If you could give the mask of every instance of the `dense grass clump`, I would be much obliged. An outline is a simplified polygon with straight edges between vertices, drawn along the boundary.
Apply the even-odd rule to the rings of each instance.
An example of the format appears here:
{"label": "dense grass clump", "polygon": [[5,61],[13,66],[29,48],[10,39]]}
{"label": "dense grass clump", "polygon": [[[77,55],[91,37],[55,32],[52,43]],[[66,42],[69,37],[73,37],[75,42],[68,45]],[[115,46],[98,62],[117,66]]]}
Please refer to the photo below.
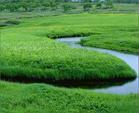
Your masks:
{"label": "dense grass clump", "polygon": [[[84,50],[78,49],[73,49],[65,45],[48,38],[56,38],[64,36],[70,36],[98,34],[106,34],[107,30],[110,34],[114,30],[118,30],[126,26],[128,30],[132,26],[135,30],[136,23],[136,19],[137,15],[131,14],[118,15],[114,14],[99,15],[83,14],[78,15],[66,15],[54,17],[42,17],[22,20],[21,24],[16,26],[6,28],[1,30],[1,41],[0,70],[2,78],[14,78],[37,79],[60,80],[105,80],[118,79],[135,78],[136,74],[128,65],[121,60],[111,55],[106,54],[93,51]],[[131,50],[136,48],[137,43],[136,38],[133,37],[132,39],[135,43],[129,41],[128,45]],[[120,41],[126,40],[122,38],[117,39],[115,35],[112,41],[115,40],[122,40]],[[121,23],[118,22],[126,18],[127,22],[125,20]],[[133,36],[135,35],[132,31],[129,36]],[[122,35],[124,37],[124,30]],[[131,38],[126,38],[127,39]]]}
{"label": "dense grass clump", "polygon": [[[20,39],[12,37],[11,38],[3,39],[1,55],[0,57],[1,61],[1,76],[11,77],[32,78],[42,79],[63,80],[71,80],[100,79],[112,79],[129,78],[133,78],[135,77],[135,73],[130,68],[130,67],[121,60],[113,56],[96,52],[93,52],[85,50],[76,49],[72,49],[65,45],[44,37],[37,37],[33,36],[33,37],[29,36],[29,38],[19,36],[22,39]],[[12,41],[13,38],[16,39]],[[8,43],[9,41],[10,39],[10,43]]]}
{"label": "dense grass clump", "polygon": [[92,91],[88,91],[82,90],[59,88],[47,85],[41,84],[32,84],[28,85],[18,84],[9,83],[0,81],[0,107],[1,105],[0,113],[138,113],[139,108],[138,107],[139,95],[135,94],[133,95],[121,96],[108,94],[104,94],[92,93]]}

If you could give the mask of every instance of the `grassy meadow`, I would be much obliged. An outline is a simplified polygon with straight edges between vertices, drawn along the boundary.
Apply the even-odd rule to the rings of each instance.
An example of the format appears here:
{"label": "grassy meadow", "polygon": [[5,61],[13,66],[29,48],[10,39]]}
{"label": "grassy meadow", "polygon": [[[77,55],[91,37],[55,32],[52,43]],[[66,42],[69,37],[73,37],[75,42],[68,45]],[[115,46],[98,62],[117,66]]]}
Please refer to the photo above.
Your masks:
{"label": "grassy meadow", "polygon": [[138,113],[139,107],[138,108],[139,95],[136,94],[132,95],[121,96],[108,94],[102,94],[94,93],[91,91],[84,90],[78,89],[69,89],[54,87],[49,85],[43,84],[32,84],[26,85],[14,83],[4,82],[0,82],[0,107],[1,105],[0,113]]}
{"label": "grassy meadow", "polygon": [[[66,14],[59,16],[50,16],[20,19],[20,24],[5,27],[1,27],[1,39],[0,70],[1,78],[6,79],[25,79],[50,80],[54,81],[61,80],[84,80],[82,81],[91,80],[107,80],[128,79],[132,79],[136,77],[136,73],[123,61],[116,57],[111,55],[83,49],[74,49],[62,43],[55,41],[56,38],[72,36],[85,36],[86,38],[79,43],[85,46],[90,46],[111,49],[135,54],[139,54],[138,27],[138,14],[92,14],[85,13],[81,14],[72,14],[70,15]],[[0,107],[1,105],[0,113],[63,113],[133,113],[138,113],[138,94],[124,95],[101,94],[90,91],[78,89],[59,88],[51,85],[35,83],[36,84],[26,84],[5,82],[1,80],[0,83]]]}
{"label": "grassy meadow", "polygon": [[[112,30],[112,29],[109,31],[98,34],[92,35],[86,38],[87,39],[82,39],[82,41],[80,43],[84,46],[88,46],[92,47],[103,48],[108,49],[115,50],[127,53],[138,54],[139,54],[139,37],[138,39],[139,33],[139,29],[137,25],[136,27],[132,27],[128,28],[128,27],[126,28],[125,26],[125,29],[124,27],[120,29]],[[124,33],[123,30],[123,28],[124,29]]]}
{"label": "grassy meadow", "polygon": [[[30,19],[23,19],[22,22],[18,26],[8,27],[2,30],[1,39],[1,45],[2,47],[0,59],[1,59],[1,77],[28,78],[58,80],[96,80],[96,79],[100,80],[130,78],[134,78],[136,75],[134,71],[125,63],[121,60],[111,55],[101,53],[89,51],[87,50],[73,49],[65,45],[55,41],[50,38],[55,38],[71,36],[84,36],[89,35],[93,36],[98,34],[106,34],[106,31],[113,32],[113,30],[124,30],[124,28],[135,29],[136,31],[136,27],[137,21],[136,22],[137,14],[103,14],[99,15],[85,14],[79,14],[77,15],[66,15],[54,17],[41,17]],[[137,38],[133,38],[134,43],[130,42],[128,45],[130,49],[138,50],[138,48],[133,46],[138,45]],[[127,21],[124,21],[121,23],[118,22],[126,19],[124,18],[128,18]],[[126,23],[131,20],[131,23]],[[131,31],[130,35],[134,34]],[[114,41],[116,39],[113,37]],[[125,40],[129,38],[128,36]],[[113,41],[111,39],[111,44]]]}
{"label": "grassy meadow", "polygon": [[[58,9],[53,10],[50,8],[44,9],[46,10],[41,10],[37,9],[32,11],[12,11],[14,12],[2,11],[0,13],[0,26],[4,24],[5,24],[6,21],[19,19],[24,18],[32,18],[39,17],[50,16],[54,15],[52,16],[57,16],[65,14],[78,14],[83,13],[85,12],[83,8],[83,5],[85,4],[79,3],[68,3],[66,4],[70,6],[71,6],[71,9],[66,12],[65,13],[62,7],[62,5],[63,5],[67,3],[60,3],[58,7],[56,8]],[[89,11],[90,14],[110,14],[108,13],[115,14],[136,14],[134,13],[138,14],[139,12],[139,4],[131,3],[130,4],[124,3],[114,3],[112,8],[96,8],[96,5],[94,4],[92,4],[92,8]],[[4,7],[3,3],[2,2],[0,6]],[[39,5],[40,4],[36,5],[39,6]],[[37,2],[36,0],[35,2]],[[11,3],[10,5],[12,5]]]}

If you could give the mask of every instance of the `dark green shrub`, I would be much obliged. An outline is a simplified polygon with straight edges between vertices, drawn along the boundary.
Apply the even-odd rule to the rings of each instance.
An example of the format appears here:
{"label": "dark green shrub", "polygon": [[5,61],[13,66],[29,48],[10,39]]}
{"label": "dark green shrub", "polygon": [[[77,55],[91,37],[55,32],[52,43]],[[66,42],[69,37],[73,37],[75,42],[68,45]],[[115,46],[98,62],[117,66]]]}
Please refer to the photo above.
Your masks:
{"label": "dark green shrub", "polygon": [[113,4],[112,0],[106,0],[105,4],[105,8],[109,9],[107,8],[113,8]]}
{"label": "dark green shrub", "polygon": [[96,8],[100,9],[102,7],[102,3],[101,2],[97,2],[99,3],[96,3]]}
{"label": "dark green shrub", "polygon": [[90,11],[92,8],[92,4],[91,3],[87,3],[83,5],[84,12],[85,11]]}
{"label": "dark green shrub", "polygon": [[62,7],[65,13],[66,12],[67,12],[72,9],[72,6],[69,4],[63,4]]}

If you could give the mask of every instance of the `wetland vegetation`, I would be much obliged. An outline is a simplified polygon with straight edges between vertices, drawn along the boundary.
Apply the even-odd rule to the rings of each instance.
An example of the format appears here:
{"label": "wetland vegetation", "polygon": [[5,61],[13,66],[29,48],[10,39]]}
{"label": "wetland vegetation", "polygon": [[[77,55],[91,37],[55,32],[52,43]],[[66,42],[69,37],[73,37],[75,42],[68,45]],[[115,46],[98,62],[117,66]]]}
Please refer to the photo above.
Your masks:
{"label": "wetland vegetation", "polygon": [[[132,54],[139,54],[139,42],[138,37],[139,33],[138,22],[138,14],[139,10],[135,0],[133,4],[123,4],[115,3],[111,4],[101,3],[101,7],[96,7],[99,6],[98,2],[93,3],[89,2],[82,2],[76,3],[68,1],[69,2],[59,2],[56,4],[51,3],[48,7],[44,7],[45,1],[41,3],[36,1],[30,2],[27,7],[26,0],[13,1],[9,0],[6,3],[4,0],[0,0],[0,2],[4,4],[3,7],[0,3],[0,77],[0,113],[68,113],[138,113],[139,109],[138,108],[139,95],[135,94],[121,95],[97,93],[87,89],[58,87],[59,86],[48,85],[50,81],[54,82],[59,81],[64,81],[68,83],[69,81],[76,82],[97,81],[101,85],[102,82],[115,82],[136,79],[137,73],[127,63],[113,55],[85,49],[73,48],[63,43],[56,41],[55,39],[63,37],[68,37],[85,36],[86,38],[81,40],[80,44],[85,46],[109,49]],[[15,83],[21,80],[30,81],[34,81],[35,83]],[[13,82],[9,82],[6,80],[13,80]],[[45,83],[36,83],[40,81]],[[75,14],[68,14],[73,13]]]}
{"label": "wetland vegetation", "polygon": [[[1,57],[0,55],[1,61],[1,76],[13,77],[34,78],[58,80],[77,80],[100,79],[98,80],[113,79],[132,78],[136,76],[133,70],[125,63],[121,60],[115,57],[110,55],[97,52],[88,51],[88,50],[73,49],[63,44],[57,42],[49,38],[56,38],[70,36],[86,35],[90,35],[94,36],[97,34],[101,34],[105,35],[107,31],[112,32],[113,29],[117,31],[122,29],[126,31],[125,27],[129,28],[133,27],[137,33],[136,27],[137,21],[137,14],[100,14],[96,15],[88,14],[77,14],[75,15],[66,15],[54,17],[40,17],[33,19],[23,19],[21,24],[16,26],[10,27],[2,30],[1,39]],[[129,48],[133,49],[138,50],[138,41],[136,36],[133,31],[128,33],[132,36],[133,35],[132,39],[134,42],[129,41]],[[125,21],[118,25],[118,22],[123,19],[124,21],[125,17],[127,21],[131,21],[131,23],[128,23]],[[119,41],[124,42],[124,36],[121,41],[119,37]],[[111,37],[113,40],[111,42],[118,38]],[[119,43],[117,43],[117,46],[119,46]],[[104,36],[103,38],[108,38]],[[130,39],[130,37],[126,37]],[[102,42],[102,40],[100,44],[104,42]],[[116,44],[116,41],[114,43]]]}

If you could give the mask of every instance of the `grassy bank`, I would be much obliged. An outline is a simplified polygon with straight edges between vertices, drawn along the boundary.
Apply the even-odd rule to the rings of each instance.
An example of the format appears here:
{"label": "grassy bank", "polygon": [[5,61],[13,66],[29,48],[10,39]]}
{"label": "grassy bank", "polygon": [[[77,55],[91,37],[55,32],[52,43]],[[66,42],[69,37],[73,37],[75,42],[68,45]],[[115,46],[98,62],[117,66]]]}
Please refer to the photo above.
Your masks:
{"label": "grassy bank", "polygon": [[[137,14],[103,14],[99,15],[85,14],[79,14],[77,15],[66,15],[54,17],[41,17],[29,19],[23,19],[19,25],[5,28],[1,29],[1,54],[0,58],[1,62],[0,68],[1,76],[4,77],[34,78],[38,79],[61,80],[104,80],[134,78],[136,75],[132,69],[125,63],[121,60],[111,55],[101,53],[89,51],[87,50],[73,49],[65,45],[48,38],[55,38],[69,36],[77,36],[99,34],[105,34],[107,31],[112,32],[115,30],[125,30],[123,33],[127,32],[125,28],[133,29],[132,28],[136,29],[136,20]],[[119,21],[124,21],[120,24]],[[134,34],[132,31],[130,35]],[[135,43],[139,43],[136,41],[135,39]],[[133,48],[130,45],[129,48]]]}
{"label": "grassy bank", "polygon": [[93,93],[89,91],[72,89],[59,88],[47,85],[41,84],[29,84],[31,85],[16,84],[5,82],[0,81],[0,107],[1,105],[0,113],[51,113],[138,113],[139,108],[138,107],[139,95],[135,95],[119,96],[108,94],[103,94]]}
{"label": "grassy bank", "polygon": [[115,31],[110,31],[98,34],[92,35],[86,38],[81,40],[81,45],[95,47],[99,48],[103,48],[108,49],[115,50],[127,53],[139,54],[139,41],[138,37],[139,33],[139,29],[135,27],[136,28],[125,28],[124,33],[123,30],[119,29],[118,29]]}

